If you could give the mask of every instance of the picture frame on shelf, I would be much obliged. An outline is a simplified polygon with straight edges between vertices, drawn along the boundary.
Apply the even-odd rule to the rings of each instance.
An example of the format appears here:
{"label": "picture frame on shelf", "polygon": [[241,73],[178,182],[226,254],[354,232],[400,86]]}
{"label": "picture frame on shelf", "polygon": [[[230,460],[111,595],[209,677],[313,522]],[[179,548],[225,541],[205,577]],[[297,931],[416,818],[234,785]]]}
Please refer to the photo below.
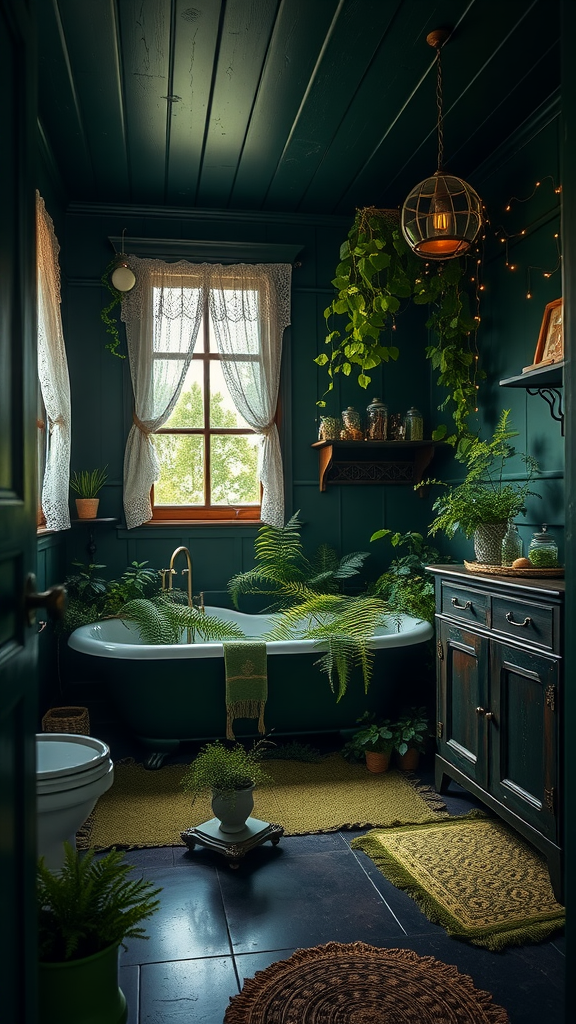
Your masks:
{"label": "picture frame on shelf", "polygon": [[563,299],[559,298],[547,304],[545,308],[533,362],[531,365],[524,367],[522,372],[526,372],[555,363],[563,361],[564,357],[563,304]]}

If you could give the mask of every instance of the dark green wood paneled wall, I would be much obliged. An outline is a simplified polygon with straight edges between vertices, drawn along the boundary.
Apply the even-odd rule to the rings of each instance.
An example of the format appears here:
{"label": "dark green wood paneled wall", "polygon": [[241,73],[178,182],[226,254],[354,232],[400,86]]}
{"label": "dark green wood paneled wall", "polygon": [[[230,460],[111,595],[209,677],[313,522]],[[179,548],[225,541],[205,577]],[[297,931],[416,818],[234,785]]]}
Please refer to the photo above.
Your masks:
{"label": "dark green wood paneled wall", "polygon": [[[326,385],[326,374],[312,362],[322,348],[325,331],[323,311],[332,294],[331,280],[338,258],[339,247],[350,226],[344,219],[256,214],[198,216],[182,211],[135,211],[93,207],[72,207],[68,212],[65,245],[66,288],[65,325],[72,391],[73,431],[72,469],[108,465],[110,477],[103,492],[100,514],[122,518],[122,472],[124,444],[131,422],[131,394],[127,362],[112,356],[104,347],[107,339],[99,315],[107,296],[100,284],[100,276],[112,253],[107,238],[126,229],[128,236],[284,242],[302,244],[301,265],[293,271],[292,325],[286,336],[285,371],[291,386],[291,400],[285,408],[286,461],[290,471],[286,499],[287,515],[300,508],[306,546],[328,541],[341,551],[368,549],[370,534],[380,527],[425,529],[430,517],[430,502],[419,498],[409,487],[333,487],[323,494],[319,493],[317,453],[309,447],[317,437],[319,411],[315,404]],[[158,569],[166,565],[173,549],[182,542],[189,546],[194,560],[194,591],[218,591],[217,599],[223,601],[228,577],[251,564],[254,527],[146,527],[133,531],[102,526],[97,533],[97,561],[104,563],[112,576],[118,574],[132,559],[145,560]],[[400,318],[396,334],[401,353],[399,362],[376,375],[368,393],[347,381],[331,401],[331,412],[351,404],[363,410],[375,394],[384,397],[392,411],[404,412],[414,403],[425,413],[427,429],[431,430],[429,376],[425,355],[424,311],[413,309]],[[76,526],[67,538],[67,558],[86,558],[86,531]],[[374,545],[368,573],[374,578],[390,558],[384,545]]]}

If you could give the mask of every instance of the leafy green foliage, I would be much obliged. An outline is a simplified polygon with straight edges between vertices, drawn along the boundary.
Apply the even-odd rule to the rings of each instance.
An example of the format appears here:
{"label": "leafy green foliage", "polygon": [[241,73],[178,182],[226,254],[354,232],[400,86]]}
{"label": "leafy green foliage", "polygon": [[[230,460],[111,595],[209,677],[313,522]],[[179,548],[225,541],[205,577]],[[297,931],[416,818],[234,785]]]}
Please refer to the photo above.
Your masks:
{"label": "leafy green foliage", "polygon": [[105,482],[108,475],[106,471],[107,467],[95,469],[91,471],[76,471],[71,474],[70,481],[70,488],[82,498],[95,498]]}
{"label": "leafy green foliage", "polygon": [[182,779],[182,785],[185,791],[190,791],[196,794],[212,790],[219,793],[227,793],[246,788],[252,785],[262,785],[272,780],[261,764],[264,752],[271,743],[267,740],[260,740],[247,750],[238,742],[232,747],[226,747],[220,740],[203,746],[197,756],[186,769]]}
{"label": "leafy green foliage", "polygon": [[109,316],[114,308],[121,303],[124,293],[115,288],[111,282],[111,274],[117,263],[117,258],[115,255],[106,268],[101,278],[101,284],[112,294],[112,301],[105,307],[101,311],[101,319],[105,326],[107,334],[111,336],[105,347],[114,355],[121,359],[125,359],[125,355],[118,352],[118,348],[120,344],[120,338],[117,326],[118,322],[116,318]]}
{"label": "leafy green foliage", "polygon": [[310,593],[337,593],[342,581],[358,574],[368,553],[356,552],[339,559],[334,551],[326,545],[322,545],[311,559],[306,558],[300,536],[301,523],[296,512],[282,528],[265,524],[259,529],[254,548],[257,565],[252,569],[236,575],[229,581],[228,588],[235,606],[238,607],[238,599],[243,594],[261,594],[275,598],[271,607],[279,608],[287,607],[307,598]]}
{"label": "leafy green foliage", "polygon": [[348,761],[362,761],[367,750],[376,753],[391,753],[394,748],[394,728],[389,719],[377,719],[373,713],[366,712],[356,720],[361,727],[354,732],[350,740],[346,742],[342,750],[342,754]]}
{"label": "leafy green foliage", "polygon": [[95,575],[97,571],[106,567],[101,564],[84,564],[75,560],[72,564],[78,568],[79,572],[66,577],[64,582],[68,592],[68,600],[64,619],[55,625],[58,634],[68,634],[80,626],[91,623],[103,618],[117,615],[125,603],[149,595],[158,585],[158,574],[155,570],[146,568],[147,562],[132,562],[118,580],[107,581],[103,578]]}
{"label": "leafy green foliage", "polygon": [[430,484],[445,486],[447,490],[438,497],[432,507],[437,514],[429,529],[431,536],[442,530],[450,538],[459,530],[469,538],[479,525],[509,521],[526,511],[525,504],[527,496],[540,496],[530,489],[532,479],[538,468],[538,464],[534,458],[521,452],[519,456],[527,467],[527,479],[520,484],[504,482],[503,475],[506,462],[517,454],[509,440],[519,434],[509,426],[510,410],[503,410],[491,439],[484,441],[477,437],[465,437],[459,443],[456,452],[456,459],[467,467],[465,482],[455,486],[446,485],[437,480],[429,480],[419,486]]}
{"label": "leafy green foliage", "polygon": [[[393,547],[408,547],[408,553],[393,559],[387,571],[381,575],[371,588],[371,592],[384,599],[394,612],[407,614],[430,622],[434,622],[435,606],[434,582],[430,574],[425,572],[425,566],[438,561],[440,556],[437,549],[427,544],[420,533],[410,532],[403,534],[385,528],[372,534],[371,541],[388,539]],[[450,560],[443,556],[445,561]]]}
{"label": "leafy green foliage", "polygon": [[410,748],[414,748],[421,752],[425,751],[425,741],[428,734],[428,720],[426,707],[404,709],[397,721],[393,726],[393,747],[402,757]]}
{"label": "leafy green foliage", "polygon": [[[328,332],[325,341],[330,348],[330,354],[323,352],[314,359],[318,365],[326,367],[329,379],[326,395],[334,389],[334,376],[357,374],[358,384],[365,390],[371,382],[370,371],[385,362],[398,359],[399,351],[396,345],[383,341],[383,334],[393,329],[396,316],[408,301],[431,307],[426,325],[437,338],[426,348],[426,355],[438,373],[438,383],[450,392],[439,408],[451,410],[457,432],[449,437],[445,424],[434,433],[435,440],[444,437],[452,443],[467,432],[467,419],[476,406],[476,382],[485,375],[475,368],[475,359],[470,349],[469,336],[477,330],[478,321],[471,315],[468,295],[463,286],[467,261],[457,259],[429,265],[411,252],[400,231],[397,212],[370,207],[358,210],[354,222],[340,251],[340,260],[332,283],[337,290],[337,295],[324,312]],[[348,318],[344,333],[332,327],[331,322],[334,315]],[[326,404],[324,396],[317,404],[323,408]]]}
{"label": "leafy green foliage", "polygon": [[37,873],[38,926],[39,930],[39,957],[42,962],[60,962],[80,959],[92,955],[125,938],[147,938],[140,923],[153,915],[160,905],[156,897],[161,889],[152,887],[152,883],[141,879],[130,881],[126,877],[134,868],[122,862],[124,854],[114,849],[97,860],[92,849],[81,856],[69,843],[65,843],[65,861],[60,873],[54,873],[45,866],[44,859],[40,858]]}
{"label": "leafy green foliage", "polygon": [[122,606],[117,617],[136,623],[143,641],[149,644],[174,644],[179,643],[184,633],[190,631],[190,642],[197,642],[198,639],[209,642],[221,642],[226,640],[243,639],[245,635],[241,628],[234,623],[225,621],[182,603],[183,598],[177,591],[159,593],[152,598],[133,600]]}

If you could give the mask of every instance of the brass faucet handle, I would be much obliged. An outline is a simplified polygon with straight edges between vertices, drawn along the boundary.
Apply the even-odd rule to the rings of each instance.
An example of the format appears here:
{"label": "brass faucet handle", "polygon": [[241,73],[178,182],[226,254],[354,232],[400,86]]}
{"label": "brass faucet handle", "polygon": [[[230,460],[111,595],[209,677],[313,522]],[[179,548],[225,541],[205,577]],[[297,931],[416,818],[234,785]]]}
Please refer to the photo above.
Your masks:
{"label": "brass faucet handle", "polygon": [[[190,572],[189,568],[185,568],[181,570],[181,574],[184,575],[190,574],[188,573]],[[173,571],[174,573],[174,570]]]}
{"label": "brass faucet handle", "polygon": [[166,588],[166,576],[170,570],[166,569],[162,569],[158,571],[158,573],[161,578],[162,582],[162,590],[164,591]]}

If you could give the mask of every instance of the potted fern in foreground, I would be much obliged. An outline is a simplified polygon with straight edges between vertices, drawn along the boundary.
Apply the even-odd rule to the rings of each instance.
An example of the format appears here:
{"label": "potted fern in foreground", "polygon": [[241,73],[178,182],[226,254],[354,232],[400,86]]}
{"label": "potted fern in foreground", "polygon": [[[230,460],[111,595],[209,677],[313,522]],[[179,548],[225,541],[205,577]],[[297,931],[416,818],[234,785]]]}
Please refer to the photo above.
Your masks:
{"label": "potted fern in foreground", "polygon": [[271,781],[270,777],[261,764],[261,760],[271,741],[260,740],[247,750],[238,742],[231,748],[218,741],[203,746],[199,753],[186,770],[181,780],[184,790],[195,794],[212,791],[212,810],[220,822],[220,831],[227,833],[236,833],[243,830],[254,805],[253,792],[256,785]]}
{"label": "potted fern in foreground", "polygon": [[59,873],[52,873],[40,858],[37,875],[39,970],[39,1024],[123,1024],[127,1015],[126,1000],[118,984],[118,950],[124,938],[147,938],[140,924],[160,907],[156,897],[161,890],[153,888],[151,882],[140,879],[129,881],[126,876],[134,869],[123,861],[124,854],[114,849],[96,861],[93,850],[80,854],[66,842],[64,865]]}

